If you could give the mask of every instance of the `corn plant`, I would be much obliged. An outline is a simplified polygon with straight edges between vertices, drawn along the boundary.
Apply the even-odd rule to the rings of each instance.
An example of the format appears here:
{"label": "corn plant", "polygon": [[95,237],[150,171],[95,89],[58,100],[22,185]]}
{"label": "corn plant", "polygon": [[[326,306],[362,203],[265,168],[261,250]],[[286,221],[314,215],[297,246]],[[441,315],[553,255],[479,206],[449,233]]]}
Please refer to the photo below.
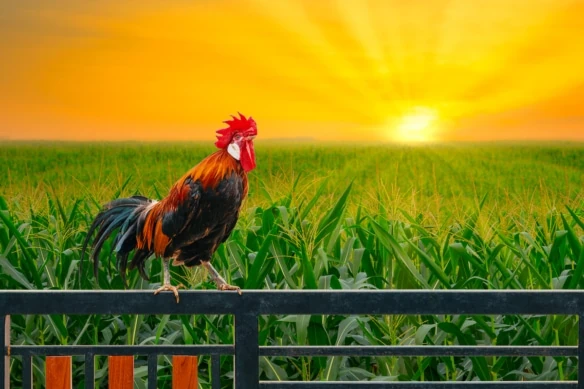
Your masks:
{"label": "corn plant", "polygon": [[[409,149],[403,148],[302,147],[265,148],[265,163],[250,183],[250,198],[232,235],[217,251],[212,261],[229,282],[245,289],[572,289],[583,288],[584,256],[584,205],[577,182],[582,176],[581,149],[573,147],[483,148],[474,153],[466,147]],[[7,289],[124,289],[124,283],[110,255],[111,243],[106,241],[95,278],[92,263],[80,263],[80,249],[88,227],[103,201],[138,193],[160,198],[172,172],[184,170],[183,160],[206,154],[203,146],[190,155],[182,145],[160,146],[160,150],[182,158],[157,157],[169,165],[157,167],[163,171],[129,175],[121,161],[151,166],[140,151],[147,150],[154,157],[154,146],[69,146],[5,145],[4,155],[16,157],[15,151],[46,154],[49,162],[58,153],[66,159],[60,172],[45,162],[47,175],[25,176],[27,169],[38,170],[37,160],[7,162],[0,204],[0,288]],[[577,345],[577,318],[570,316],[480,315],[354,316],[292,315],[260,317],[260,345]],[[260,361],[261,379],[282,380],[575,380],[578,360],[564,357],[300,357],[296,358],[262,357]],[[160,316],[145,315],[82,316],[13,316],[11,344],[216,344],[233,342],[233,319],[230,315]],[[531,150],[543,164],[537,172],[546,179],[527,191],[516,185],[501,156],[513,157],[510,163],[518,166]],[[135,272],[128,275],[128,288],[152,290],[161,284],[161,262],[152,259],[147,265],[150,281],[144,281]],[[195,289],[215,288],[202,271],[173,267],[173,279]],[[159,387],[170,387],[170,359],[159,357]],[[224,388],[232,386],[233,360],[226,357],[220,360]],[[210,358],[202,355],[199,368],[202,388],[209,387]],[[71,159],[83,150],[85,160],[101,167],[81,173]],[[107,382],[107,358],[96,358],[96,377],[100,386]],[[146,360],[136,359],[136,387],[145,388]],[[74,387],[82,387],[83,359],[74,363]],[[20,360],[11,358],[12,384],[19,387]],[[44,372],[42,358],[36,358],[33,364],[38,383]],[[464,165],[456,159],[463,156],[494,165]],[[105,166],[107,149],[116,154],[117,165]],[[288,165],[300,160],[297,154],[315,156],[292,168]],[[536,185],[535,172],[525,178],[529,185]],[[386,166],[379,163],[388,155],[396,158]],[[342,150],[348,154],[349,163],[337,157]],[[32,181],[41,185],[42,193],[32,189]],[[296,173],[300,171],[316,171],[322,176]],[[477,175],[472,183],[463,180],[471,174]],[[354,163],[363,156],[364,167]],[[332,174],[327,180],[322,165]],[[376,172],[372,178],[364,172]]]}

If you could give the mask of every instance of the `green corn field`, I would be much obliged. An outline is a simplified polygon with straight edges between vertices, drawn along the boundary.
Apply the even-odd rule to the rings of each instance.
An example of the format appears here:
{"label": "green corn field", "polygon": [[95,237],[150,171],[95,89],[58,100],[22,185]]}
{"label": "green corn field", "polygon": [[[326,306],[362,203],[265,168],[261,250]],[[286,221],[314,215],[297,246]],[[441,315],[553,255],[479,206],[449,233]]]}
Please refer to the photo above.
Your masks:
{"label": "green corn field", "polygon": [[[250,191],[236,229],[212,260],[228,282],[246,289],[576,289],[584,287],[584,144],[463,144],[412,146],[334,144],[279,144],[259,141],[256,150],[258,168],[250,173]],[[97,281],[88,262],[80,266],[81,245],[88,227],[102,204],[114,198],[140,194],[154,198],[164,197],[169,187],[185,172],[213,150],[212,144],[143,144],[5,143],[0,146],[0,285],[4,289],[124,289],[124,285],[105,243]],[[542,315],[474,316],[442,315],[410,316],[265,316],[260,319],[260,345],[577,345],[578,319],[574,316]],[[284,380],[576,380],[577,358],[561,357],[302,357],[292,358],[260,358],[261,379]],[[12,344],[217,344],[233,342],[233,316],[140,316],[37,316],[12,316]],[[214,289],[203,270],[173,267],[173,281],[195,289]],[[130,289],[156,289],[162,280],[161,261],[148,261],[149,283],[134,272],[128,275]],[[159,387],[170,387],[170,357],[159,357]],[[147,360],[136,359],[135,388],[146,388]],[[232,387],[233,360],[223,356],[221,369],[224,388]],[[201,355],[199,370],[202,389],[209,386],[210,357]],[[98,388],[107,384],[107,358],[96,358]],[[74,387],[82,389],[83,359],[74,360]],[[11,358],[12,385],[20,386],[20,361]],[[34,378],[41,383],[44,373],[44,360],[34,359]]]}

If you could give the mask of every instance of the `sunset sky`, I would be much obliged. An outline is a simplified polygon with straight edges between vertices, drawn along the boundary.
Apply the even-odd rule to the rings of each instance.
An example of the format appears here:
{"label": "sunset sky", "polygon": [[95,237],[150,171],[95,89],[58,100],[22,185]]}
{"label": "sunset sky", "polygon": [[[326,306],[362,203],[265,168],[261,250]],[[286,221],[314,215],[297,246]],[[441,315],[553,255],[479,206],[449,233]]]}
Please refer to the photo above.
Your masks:
{"label": "sunset sky", "polygon": [[260,139],[311,138],[318,140],[369,141],[533,140],[552,139],[584,140],[584,0],[220,0],[140,1],[18,0],[0,4],[0,139],[131,140],[210,140],[227,116],[238,111],[256,118]]}

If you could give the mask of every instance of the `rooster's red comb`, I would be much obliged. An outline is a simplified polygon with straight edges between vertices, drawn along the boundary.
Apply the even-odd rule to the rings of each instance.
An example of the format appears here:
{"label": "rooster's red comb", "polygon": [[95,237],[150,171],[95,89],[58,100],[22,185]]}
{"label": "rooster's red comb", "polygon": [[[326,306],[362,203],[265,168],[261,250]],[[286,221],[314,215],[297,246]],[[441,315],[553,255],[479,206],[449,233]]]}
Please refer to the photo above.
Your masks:
{"label": "rooster's red comb", "polygon": [[223,121],[229,126],[227,128],[221,129],[216,131],[217,140],[214,144],[219,148],[226,148],[229,144],[235,132],[240,132],[244,136],[253,136],[257,135],[257,127],[255,122],[252,117],[247,118],[239,112],[239,119],[231,114],[232,120]]}

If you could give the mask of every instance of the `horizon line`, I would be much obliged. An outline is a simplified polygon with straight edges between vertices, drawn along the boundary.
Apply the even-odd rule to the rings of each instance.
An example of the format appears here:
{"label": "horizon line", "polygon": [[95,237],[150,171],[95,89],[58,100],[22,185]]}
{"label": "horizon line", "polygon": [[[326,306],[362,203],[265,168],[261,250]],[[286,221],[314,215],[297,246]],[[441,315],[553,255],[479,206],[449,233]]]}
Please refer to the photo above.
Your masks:
{"label": "horizon line", "polygon": [[[268,143],[305,143],[328,144],[359,145],[369,145],[373,144],[386,145],[397,145],[418,146],[460,144],[501,144],[524,143],[534,144],[547,143],[568,143],[584,145],[584,139],[580,140],[557,138],[559,139],[503,139],[481,140],[445,140],[423,141],[411,141],[411,142],[384,140],[385,141],[363,140],[327,140],[308,137],[300,137],[296,138],[277,138],[257,139],[253,142],[257,144]],[[86,144],[121,144],[125,143],[134,144],[161,144],[184,143],[200,144],[204,143],[210,146],[214,144],[215,140],[194,139],[186,140],[177,139],[173,140],[125,139],[104,139],[86,140],[64,139],[26,139],[0,138],[0,145],[11,143],[13,144],[40,143],[48,144],[53,143]]]}

